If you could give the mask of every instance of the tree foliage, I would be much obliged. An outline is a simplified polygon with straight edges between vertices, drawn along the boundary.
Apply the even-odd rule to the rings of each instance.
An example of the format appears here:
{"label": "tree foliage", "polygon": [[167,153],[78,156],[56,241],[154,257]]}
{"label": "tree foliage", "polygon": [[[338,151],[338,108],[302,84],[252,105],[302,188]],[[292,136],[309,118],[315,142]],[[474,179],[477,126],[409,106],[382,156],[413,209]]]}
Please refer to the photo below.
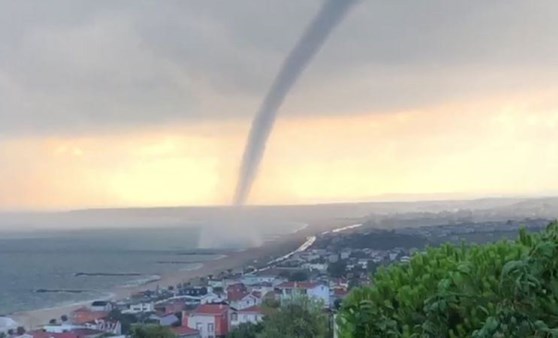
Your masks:
{"label": "tree foliage", "polygon": [[329,276],[336,278],[344,277],[346,273],[347,262],[344,260],[338,260],[337,262],[331,263],[328,266],[327,271]]}
{"label": "tree foliage", "polygon": [[282,277],[286,278],[290,281],[298,281],[296,282],[303,281],[307,281],[309,278],[308,272],[303,270],[290,271],[286,270],[280,273],[279,276]]}
{"label": "tree foliage", "polygon": [[121,325],[122,334],[128,334],[131,330],[132,325],[138,322],[137,318],[134,314],[124,313],[117,309],[113,309],[110,313],[109,311],[108,319],[112,320],[113,321],[118,321],[122,324]]}
{"label": "tree foliage", "polygon": [[263,330],[257,337],[260,338],[282,338],[286,337],[293,338],[318,338],[329,337],[329,320],[328,315],[324,313],[322,305],[305,297],[294,298],[269,315],[265,317],[262,324]]}
{"label": "tree foliage", "polygon": [[258,338],[258,334],[262,331],[263,327],[264,326],[260,323],[256,324],[250,323],[242,323],[239,325],[231,331],[227,337],[230,338]]}
{"label": "tree foliage", "polygon": [[176,338],[176,335],[168,328],[156,325],[137,325],[132,327],[131,334],[131,338]]}
{"label": "tree foliage", "polygon": [[337,320],[340,330],[340,337],[477,337],[558,337],[558,223],[554,222],[541,234],[528,234],[523,228],[517,241],[502,241],[485,245],[446,245],[436,248],[429,248],[426,253],[414,255],[410,262],[379,269],[374,278],[373,285],[354,289],[344,303]]}

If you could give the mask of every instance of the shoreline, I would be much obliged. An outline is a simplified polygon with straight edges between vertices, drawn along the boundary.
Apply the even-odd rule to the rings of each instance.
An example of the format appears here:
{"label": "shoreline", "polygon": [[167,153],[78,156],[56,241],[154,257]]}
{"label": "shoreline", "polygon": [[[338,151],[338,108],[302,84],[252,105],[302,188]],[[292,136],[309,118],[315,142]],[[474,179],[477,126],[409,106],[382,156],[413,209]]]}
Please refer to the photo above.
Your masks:
{"label": "shoreline", "polygon": [[153,289],[158,286],[164,288],[190,281],[213,274],[217,274],[230,268],[237,269],[260,260],[264,260],[271,256],[277,257],[287,252],[291,252],[294,246],[298,247],[305,239],[300,230],[306,230],[308,226],[302,229],[270,243],[257,247],[248,248],[240,251],[233,251],[216,259],[205,261],[199,268],[188,270],[178,270],[159,275],[159,279],[136,285],[120,285],[98,292],[106,292],[107,296],[75,302],[70,304],[60,304],[45,308],[14,312],[6,315],[27,329],[35,329],[47,324],[52,319],[59,320],[62,315],[68,315],[74,310],[88,305],[95,300],[118,301],[129,297],[133,294],[148,289]]}
{"label": "shoreline", "polygon": [[216,259],[205,261],[201,267],[191,270],[177,270],[160,275],[159,279],[133,286],[119,285],[105,291],[108,296],[67,304],[57,305],[46,308],[15,312],[7,315],[27,329],[36,329],[46,324],[52,319],[59,320],[62,315],[69,315],[74,310],[88,305],[95,300],[117,301],[125,299],[138,292],[159,287],[165,288],[169,286],[175,286],[180,283],[191,282],[198,278],[205,277],[209,275],[216,275],[229,269],[238,269],[250,265],[263,263],[265,267],[274,261],[292,253],[308,242],[309,238],[317,236],[324,230],[332,230],[354,224],[356,220],[326,220],[306,223],[295,231],[272,241],[266,242],[259,246],[236,251],[232,251]]}

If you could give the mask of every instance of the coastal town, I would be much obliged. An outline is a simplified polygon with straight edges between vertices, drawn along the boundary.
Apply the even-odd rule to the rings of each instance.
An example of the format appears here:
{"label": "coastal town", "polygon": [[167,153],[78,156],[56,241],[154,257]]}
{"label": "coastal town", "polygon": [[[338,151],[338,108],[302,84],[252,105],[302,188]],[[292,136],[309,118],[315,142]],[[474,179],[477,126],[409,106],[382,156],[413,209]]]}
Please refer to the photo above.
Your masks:
{"label": "coastal town", "polygon": [[325,231],[310,237],[295,250],[264,263],[254,262],[248,265],[223,271],[173,285],[159,285],[154,289],[147,289],[120,300],[97,300],[36,327],[24,327],[9,317],[0,317],[0,336],[11,338],[72,338],[127,337],[135,325],[152,325],[166,327],[177,337],[217,338],[227,337],[237,326],[248,323],[257,324],[276,308],[296,297],[305,297],[319,304],[331,320],[331,326],[335,325],[334,315],[352,288],[371,283],[373,274],[383,266],[396,263],[404,264],[410,261],[412,255],[422,252],[429,246],[447,242],[476,242],[488,238],[499,239],[523,226],[534,232],[543,229],[549,221],[544,219],[526,219],[522,221],[463,223],[418,227],[400,227],[390,230],[378,229],[375,223],[370,221]]}

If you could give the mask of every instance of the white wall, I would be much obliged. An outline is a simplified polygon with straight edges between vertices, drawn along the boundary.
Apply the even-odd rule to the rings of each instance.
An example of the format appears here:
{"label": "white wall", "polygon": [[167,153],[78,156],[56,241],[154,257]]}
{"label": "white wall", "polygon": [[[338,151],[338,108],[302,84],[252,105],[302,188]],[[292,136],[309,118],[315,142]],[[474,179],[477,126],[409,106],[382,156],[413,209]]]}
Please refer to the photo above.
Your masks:
{"label": "white wall", "polygon": [[236,320],[231,319],[231,326],[235,326],[239,325],[243,323],[251,323],[255,324],[262,320],[263,319],[263,315],[258,313],[245,313],[239,312],[241,313],[237,313],[237,315]]}
{"label": "white wall", "polygon": [[319,285],[312,289],[308,289],[307,294],[309,298],[313,298],[319,301],[323,302],[325,307],[329,307],[330,306],[329,299],[330,301],[329,294],[329,287],[324,285]]}
{"label": "white wall", "polygon": [[[207,338],[211,336],[215,337],[215,331],[216,327],[215,318],[214,316],[203,316],[193,315],[188,317],[188,327],[195,329],[200,331],[200,338]],[[213,324],[213,332],[208,332],[208,324]]]}
{"label": "white wall", "polygon": [[302,296],[306,296],[317,301],[323,302],[325,308],[330,306],[329,297],[329,287],[324,285],[319,285],[311,289],[302,289],[298,288],[294,289],[290,289],[291,293],[287,293],[287,289],[282,289],[281,300],[288,300],[294,297]]}
{"label": "white wall", "polygon": [[153,312],[154,310],[154,303],[150,302],[151,303],[141,303],[131,304],[129,309],[122,312],[125,313],[134,313],[149,312]]}
{"label": "white wall", "polygon": [[240,310],[248,308],[252,306],[260,304],[259,303],[259,299],[254,296],[250,295],[249,295],[238,301],[236,301],[230,302],[231,307],[236,308],[234,309]]}

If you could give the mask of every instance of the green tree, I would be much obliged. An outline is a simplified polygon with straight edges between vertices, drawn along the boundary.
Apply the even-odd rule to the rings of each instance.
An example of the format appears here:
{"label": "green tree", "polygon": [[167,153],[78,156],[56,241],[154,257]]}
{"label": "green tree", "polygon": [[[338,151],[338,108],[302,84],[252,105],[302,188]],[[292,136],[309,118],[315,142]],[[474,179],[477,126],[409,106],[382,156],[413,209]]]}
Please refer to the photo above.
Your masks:
{"label": "green tree", "polygon": [[168,328],[156,325],[138,325],[132,327],[131,334],[131,338],[176,338],[176,335],[171,331]]}
{"label": "green tree", "polygon": [[242,323],[235,328],[229,333],[228,338],[258,338],[258,334],[262,331],[263,327],[264,326],[260,323],[256,324],[250,323]]}
{"label": "green tree", "polygon": [[530,235],[523,229],[516,241],[504,241],[483,245],[446,245],[429,249],[423,254],[414,255],[409,263],[380,268],[374,278],[373,285],[354,289],[344,302],[338,317],[339,332],[341,337],[472,337],[476,338],[493,337],[558,337],[558,247],[558,223],[554,222],[543,233]]}
{"label": "green tree", "polygon": [[344,277],[346,272],[346,268],[347,264],[345,260],[338,260],[337,262],[331,263],[328,266],[327,271],[330,276],[336,278]]}
{"label": "green tree", "polygon": [[274,298],[264,298],[263,302],[262,300],[262,305],[264,308],[271,309],[276,309],[280,307],[280,301]]}
{"label": "green tree", "polygon": [[307,272],[302,270],[299,270],[292,272],[289,277],[289,281],[307,281],[309,277]]}
{"label": "green tree", "polygon": [[367,263],[367,267],[366,269],[369,274],[372,275],[377,271],[379,264],[375,263],[373,260],[369,260]]}
{"label": "green tree", "polygon": [[128,334],[130,331],[133,324],[137,323],[137,318],[135,315],[131,314],[125,314],[121,313],[121,311],[117,309],[114,309],[109,313],[108,318],[114,321],[118,321],[122,324],[121,325],[122,334]]}
{"label": "green tree", "polygon": [[268,316],[264,317],[263,324],[263,329],[257,338],[316,338],[329,337],[329,319],[328,314],[324,313],[322,304],[311,300],[305,297],[298,297],[282,305],[279,309]]}

